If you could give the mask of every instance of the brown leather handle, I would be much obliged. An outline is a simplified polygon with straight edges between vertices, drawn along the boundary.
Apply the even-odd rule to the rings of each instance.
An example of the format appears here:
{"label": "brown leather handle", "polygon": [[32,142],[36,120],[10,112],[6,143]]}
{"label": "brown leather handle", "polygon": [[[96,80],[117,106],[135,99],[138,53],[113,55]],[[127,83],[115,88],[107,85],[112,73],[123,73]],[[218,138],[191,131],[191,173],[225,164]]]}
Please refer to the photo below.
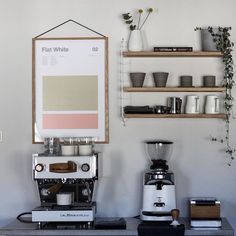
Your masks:
{"label": "brown leather handle", "polygon": [[77,168],[77,164],[76,163],[72,161],[68,161],[67,163],[54,163],[49,165],[49,170],[50,172],[59,173],[67,173],[76,172]]}
{"label": "brown leather handle", "polygon": [[54,194],[58,193],[61,188],[63,184],[62,183],[58,183],[52,186],[48,189],[47,190],[48,193],[51,194],[56,195]]}

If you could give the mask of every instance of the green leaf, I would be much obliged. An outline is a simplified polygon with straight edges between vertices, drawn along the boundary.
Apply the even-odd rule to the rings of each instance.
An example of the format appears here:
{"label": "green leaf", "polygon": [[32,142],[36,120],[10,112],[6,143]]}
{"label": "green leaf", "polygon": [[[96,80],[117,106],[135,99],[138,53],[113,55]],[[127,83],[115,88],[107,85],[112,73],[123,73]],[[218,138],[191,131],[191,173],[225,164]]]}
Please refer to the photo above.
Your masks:
{"label": "green leaf", "polygon": [[134,21],[133,20],[130,20],[126,21],[126,24],[130,24]]}
{"label": "green leaf", "polygon": [[131,13],[127,13],[122,15],[124,20],[128,20],[133,17],[129,14]]}
{"label": "green leaf", "polygon": [[130,25],[130,29],[131,31],[135,30],[136,26],[137,25]]}

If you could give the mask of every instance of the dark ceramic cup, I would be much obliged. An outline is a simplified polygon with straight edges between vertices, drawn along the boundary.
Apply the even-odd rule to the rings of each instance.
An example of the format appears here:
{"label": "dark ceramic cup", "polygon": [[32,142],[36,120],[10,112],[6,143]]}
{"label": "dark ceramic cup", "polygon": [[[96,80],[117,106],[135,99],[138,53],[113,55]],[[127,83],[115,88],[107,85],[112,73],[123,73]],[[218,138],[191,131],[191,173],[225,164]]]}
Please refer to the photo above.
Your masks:
{"label": "dark ceramic cup", "polygon": [[182,75],[184,76],[180,76],[180,87],[192,87],[192,76],[186,75]]}
{"label": "dark ceramic cup", "polygon": [[167,82],[167,80],[169,73],[167,72],[154,72],[153,75],[154,83],[156,87],[165,87]]}
{"label": "dark ceramic cup", "polygon": [[130,72],[130,77],[131,83],[133,87],[142,87],[143,85],[146,73],[140,72],[132,72],[131,74]]}
{"label": "dark ceramic cup", "polygon": [[203,76],[203,86],[206,87],[215,87],[216,83],[215,85],[215,79],[216,77],[212,75],[206,75],[208,76]]}

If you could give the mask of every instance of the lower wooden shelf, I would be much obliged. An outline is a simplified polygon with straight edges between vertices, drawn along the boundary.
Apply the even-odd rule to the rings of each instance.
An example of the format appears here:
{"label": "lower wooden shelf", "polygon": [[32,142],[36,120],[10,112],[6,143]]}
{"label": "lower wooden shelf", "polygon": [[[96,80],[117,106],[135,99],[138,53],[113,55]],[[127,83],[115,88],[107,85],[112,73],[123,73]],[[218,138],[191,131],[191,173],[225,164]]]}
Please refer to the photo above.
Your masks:
{"label": "lower wooden shelf", "polygon": [[225,119],[226,115],[224,114],[124,114],[124,118],[212,118]]}

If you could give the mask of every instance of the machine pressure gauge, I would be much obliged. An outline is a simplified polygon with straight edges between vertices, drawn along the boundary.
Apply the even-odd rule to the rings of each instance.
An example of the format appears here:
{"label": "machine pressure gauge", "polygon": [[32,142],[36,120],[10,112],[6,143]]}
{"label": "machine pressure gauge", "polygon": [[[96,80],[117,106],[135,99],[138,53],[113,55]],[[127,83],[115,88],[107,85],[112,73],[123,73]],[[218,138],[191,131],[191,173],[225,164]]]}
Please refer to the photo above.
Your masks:
{"label": "machine pressure gauge", "polygon": [[38,164],[35,166],[35,170],[38,172],[42,172],[44,168],[44,165],[42,164]]}
{"label": "machine pressure gauge", "polygon": [[82,171],[87,172],[91,169],[90,168],[89,164],[85,163],[83,165],[82,163],[81,169]]}

